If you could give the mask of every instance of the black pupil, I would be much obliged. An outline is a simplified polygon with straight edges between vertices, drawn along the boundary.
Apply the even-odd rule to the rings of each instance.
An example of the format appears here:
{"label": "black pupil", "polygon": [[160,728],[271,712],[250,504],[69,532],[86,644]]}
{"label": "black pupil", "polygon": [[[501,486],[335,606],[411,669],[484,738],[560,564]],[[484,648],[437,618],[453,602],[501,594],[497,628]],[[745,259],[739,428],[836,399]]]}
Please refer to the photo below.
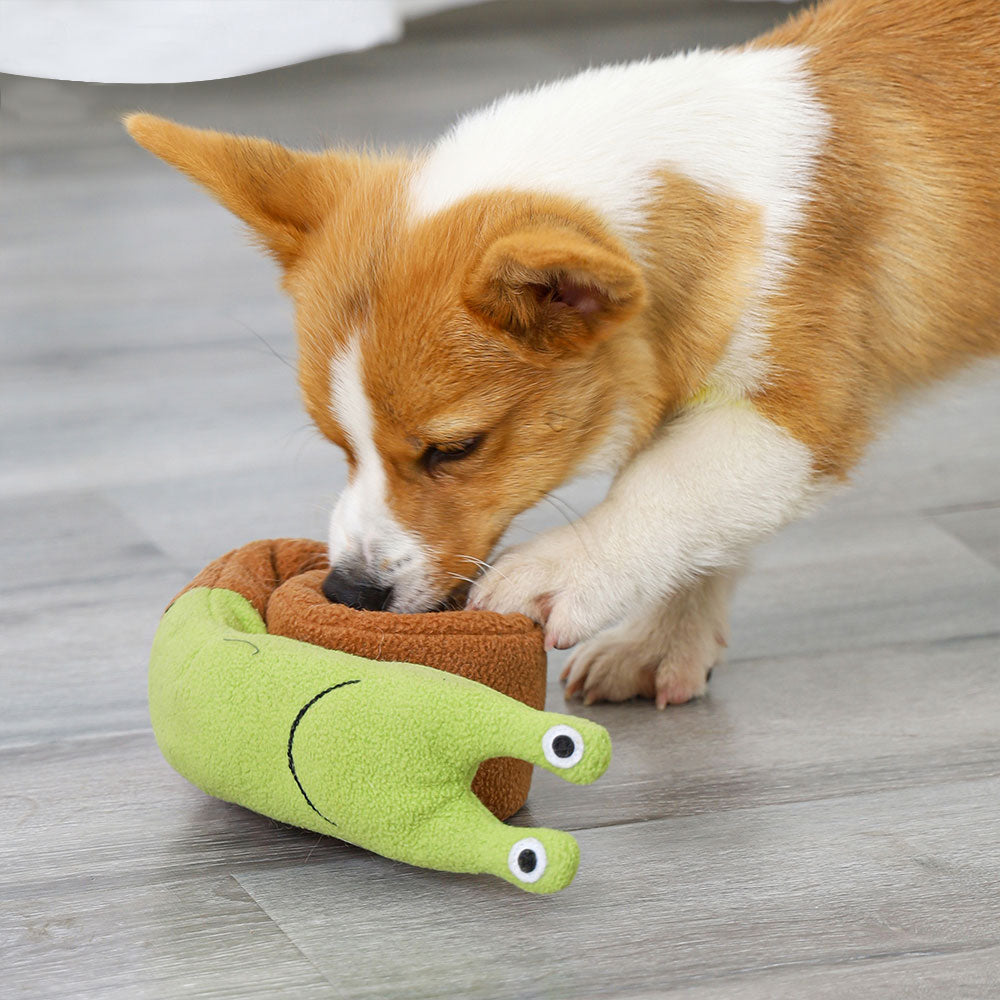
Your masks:
{"label": "black pupil", "polygon": [[556,756],[562,759],[567,758],[572,755],[575,749],[575,745],[573,739],[564,733],[556,736],[552,743],[552,749]]}
{"label": "black pupil", "polygon": [[518,854],[518,865],[521,871],[525,873],[529,873],[533,872],[537,864],[537,856],[534,850],[525,848]]}

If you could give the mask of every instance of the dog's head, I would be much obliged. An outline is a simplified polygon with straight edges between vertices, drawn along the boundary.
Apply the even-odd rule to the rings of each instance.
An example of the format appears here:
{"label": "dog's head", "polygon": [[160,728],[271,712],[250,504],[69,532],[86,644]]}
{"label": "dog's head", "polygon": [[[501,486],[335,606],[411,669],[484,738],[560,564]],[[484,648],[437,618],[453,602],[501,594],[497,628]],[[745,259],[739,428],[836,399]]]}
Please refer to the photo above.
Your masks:
{"label": "dog's head", "polygon": [[478,570],[513,517],[579,469],[615,436],[628,441],[627,401],[620,397],[621,340],[607,335],[641,308],[644,292],[640,273],[620,244],[583,208],[555,197],[501,191],[474,197],[426,218],[412,212],[409,190],[418,162],[402,159],[295,152],[265,141],[196,130],[140,113],[125,120],[137,142],[198,181],[248,225],[284,269],[284,286],[295,301],[299,342],[299,375],[306,406],[320,430],[346,452],[350,480],[332,514],[330,533],[331,573],[324,586],[330,599],[363,607],[420,612],[444,605]]}

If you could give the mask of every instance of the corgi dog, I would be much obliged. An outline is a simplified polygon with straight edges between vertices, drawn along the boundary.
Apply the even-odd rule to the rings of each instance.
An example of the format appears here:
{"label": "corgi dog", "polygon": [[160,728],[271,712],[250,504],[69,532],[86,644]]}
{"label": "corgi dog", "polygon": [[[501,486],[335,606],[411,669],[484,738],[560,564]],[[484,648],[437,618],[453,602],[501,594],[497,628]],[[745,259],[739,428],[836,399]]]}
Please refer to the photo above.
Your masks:
{"label": "corgi dog", "polygon": [[[743,47],[600,68],[506,98],[461,120],[430,148],[405,156],[293,151],[268,141],[188,128],[141,112],[125,119],[135,141],[196,180],[245,222],[277,261],[296,308],[300,383],[306,407],[321,432],[345,452],[350,479],[331,516],[327,597],[359,607],[414,613],[448,606],[471,576],[470,606],[526,614],[544,625],[548,648],[577,646],[566,667],[567,694],[593,701],[651,697],[659,708],[700,695],[726,641],[729,592],[753,545],[812,508],[850,473],[896,398],[1000,348],[1000,4],[995,0],[828,0]],[[606,498],[585,516],[488,560],[512,518],[571,477],[600,470],[616,475]]]}

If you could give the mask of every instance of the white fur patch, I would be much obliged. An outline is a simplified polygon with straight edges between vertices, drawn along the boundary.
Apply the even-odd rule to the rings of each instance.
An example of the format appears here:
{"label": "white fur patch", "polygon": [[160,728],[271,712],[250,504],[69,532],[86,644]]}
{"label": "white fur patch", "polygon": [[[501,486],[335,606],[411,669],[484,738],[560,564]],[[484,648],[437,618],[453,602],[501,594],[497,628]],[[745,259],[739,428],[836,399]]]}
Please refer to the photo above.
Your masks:
{"label": "white fur patch", "polygon": [[659,439],[644,449],[620,473],[607,497],[580,520],[546,533],[504,554],[474,587],[470,596],[475,605],[499,612],[519,612],[537,617],[543,604],[549,605],[546,632],[549,643],[564,648],[666,599],[700,575],[742,563],[749,548],[814,505],[823,487],[814,476],[809,449],[748,404],[703,404],[667,428]]}
{"label": "white fur patch", "polygon": [[360,337],[355,336],[345,351],[334,356],[331,361],[332,410],[347,438],[356,457],[354,476],[342,493],[331,515],[329,539],[330,566],[344,565],[371,576],[384,586],[393,586],[394,594],[388,609],[395,611],[423,610],[426,599],[427,553],[419,539],[400,525],[388,507],[385,471],[374,441],[374,426],[370,403],[363,384]]}
{"label": "white fur patch", "polygon": [[814,474],[810,449],[748,404],[705,403],[667,428],[660,439],[643,450],[620,474],[607,498],[585,520],[595,514],[602,530],[621,536],[605,543],[610,556],[617,551],[647,585],[640,584],[635,606],[650,604],[700,574],[743,563],[750,547],[813,507],[822,489]]}
{"label": "white fur patch", "polygon": [[612,421],[606,433],[593,452],[586,457],[574,470],[574,476],[584,476],[608,473],[616,473],[622,466],[630,453],[636,438],[635,419],[633,407],[626,400],[622,399],[616,403]]}
{"label": "white fur patch", "polygon": [[587,701],[602,700],[620,701],[648,692],[649,673],[653,673],[658,705],[683,702],[704,692],[707,675],[718,660],[728,635],[728,603],[737,572],[720,570],[700,577],[676,593],[664,604],[658,603],[578,646],[566,665],[567,696],[579,689]]}
{"label": "white fur patch", "polygon": [[492,190],[509,189],[556,194],[579,200],[600,213],[640,261],[639,238],[660,168],[675,169],[707,188],[738,197],[760,208],[766,234],[757,295],[738,327],[711,383],[733,396],[757,386],[765,375],[765,298],[779,285],[785,269],[787,239],[801,221],[816,157],[828,128],[828,116],[814,95],[805,64],[807,51],[793,46],[744,51],[697,51],[669,58],[601,68],[506,98],[464,118],[434,146],[413,180],[411,205],[416,217],[426,217],[465,198]]}

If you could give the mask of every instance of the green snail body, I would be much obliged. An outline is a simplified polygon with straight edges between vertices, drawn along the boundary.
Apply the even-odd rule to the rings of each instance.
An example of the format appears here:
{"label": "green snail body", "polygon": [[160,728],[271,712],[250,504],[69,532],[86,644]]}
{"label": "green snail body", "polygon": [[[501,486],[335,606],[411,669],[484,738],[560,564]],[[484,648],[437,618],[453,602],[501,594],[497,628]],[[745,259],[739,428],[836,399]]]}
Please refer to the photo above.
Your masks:
{"label": "green snail body", "polygon": [[155,735],[167,761],[182,775],[213,796],[239,804],[280,821],[327,834],[413,865],[460,872],[490,872],[532,892],[554,892],[571,882],[580,857],[575,839],[562,831],[508,827],[491,815],[469,788],[481,761],[507,755],[530,761],[574,783],[589,784],[603,773],[610,759],[610,739],[603,728],[587,720],[538,711],[478,683],[422,665],[379,662],[269,634],[259,614],[243,596],[226,589],[202,587],[183,593],[165,614],[154,641],[149,674],[150,711]]}

